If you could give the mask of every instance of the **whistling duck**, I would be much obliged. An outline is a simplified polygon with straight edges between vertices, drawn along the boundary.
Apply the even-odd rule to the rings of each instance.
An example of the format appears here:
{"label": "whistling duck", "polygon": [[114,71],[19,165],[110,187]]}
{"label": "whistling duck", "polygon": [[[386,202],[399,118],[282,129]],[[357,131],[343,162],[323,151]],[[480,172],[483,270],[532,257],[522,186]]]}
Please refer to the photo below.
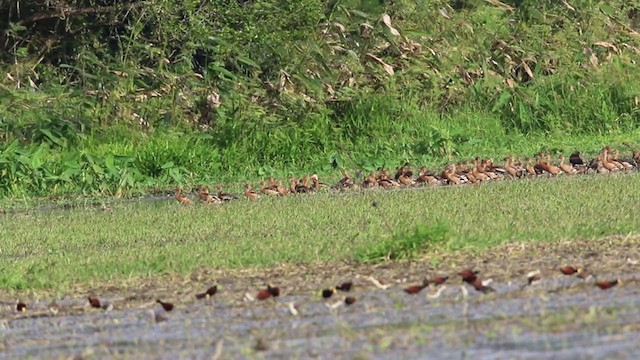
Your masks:
{"label": "whistling duck", "polygon": [[237,199],[237,197],[231,194],[225,193],[222,190],[222,186],[218,184],[217,186],[216,184],[217,197],[221,199],[223,201],[229,201]]}
{"label": "whistling duck", "polygon": [[363,184],[364,187],[374,187],[379,185],[376,177],[374,172],[372,170],[367,177],[368,178],[364,179]]}
{"label": "whistling duck", "polygon": [[270,175],[269,180],[269,188],[275,190],[277,190],[277,186],[275,182],[275,180],[272,175],[271,177]]}
{"label": "whistling duck", "polygon": [[280,196],[280,193],[276,190],[269,188],[266,187],[264,181],[261,181],[260,184],[260,189],[263,194],[270,196]]}
{"label": "whistling duck", "polygon": [[175,197],[178,202],[186,206],[187,206],[191,204],[191,200],[187,197],[182,194],[182,190],[181,188],[177,188]]}
{"label": "whistling duck", "polygon": [[312,191],[311,187],[309,185],[309,178],[306,174],[295,187],[297,193],[308,193]]}
{"label": "whistling duck", "polygon": [[531,158],[527,158],[526,160],[526,164],[525,168],[528,176],[531,177],[535,177],[537,174],[535,169],[533,165],[532,164],[532,160]]}
{"label": "whistling duck", "polygon": [[198,186],[199,191],[198,193],[200,200],[204,202],[206,204],[216,203],[220,203],[223,201],[222,200],[218,198],[211,195],[210,194],[208,188],[202,185]]}
{"label": "whistling duck", "polygon": [[250,183],[246,183],[245,186],[245,191],[244,193],[247,198],[252,201],[254,201],[261,197],[260,196],[260,195],[255,192],[252,188],[252,186]]}
{"label": "whistling duck", "polygon": [[317,174],[313,174],[311,177],[312,185],[313,183],[313,188],[316,190],[326,189],[330,189],[330,186],[326,184],[319,181],[319,178]]}
{"label": "whistling duck", "polygon": [[435,177],[429,174],[428,175],[428,171],[426,167],[421,167],[419,170],[419,175],[416,181],[418,183],[425,183],[431,185],[435,185],[439,182],[438,181]]}
{"label": "whistling duck", "polygon": [[452,164],[448,164],[450,165],[447,165],[442,173],[442,178],[446,179],[449,184],[453,185],[457,185],[461,184],[461,181],[457,174],[456,176],[455,171],[454,172],[455,166]]}
{"label": "whistling duck", "polygon": [[203,293],[199,293],[195,295],[196,299],[202,299],[214,296],[217,292],[217,285],[214,285],[210,287]]}
{"label": "whistling duck", "polygon": [[569,175],[572,175],[577,173],[577,171],[572,165],[564,163],[565,159],[564,155],[560,154],[558,159],[559,161],[559,168],[565,173]]}
{"label": "whistling duck", "polygon": [[282,196],[286,196],[289,194],[290,190],[282,185],[282,181],[280,179],[277,183],[276,187],[276,191]]}
{"label": "whistling duck", "polygon": [[546,154],[546,158],[541,164],[545,171],[546,171],[553,176],[557,176],[561,172],[560,168],[551,163],[551,156]]}
{"label": "whistling duck", "polygon": [[613,154],[612,160],[621,165],[623,170],[633,170],[634,166],[630,163],[627,161],[619,159],[619,150],[617,149],[614,150],[614,156]]}
{"label": "whistling duck", "polygon": [[489,180],[489,176],[484,173],[483,170],[483,166],[477,162],[478,161],[474,159],[472,162],[471,170],[467,175],[468,179],[470,174],[477,182],[485,181]]}
{"label": "whistling duck", "polygon": [[400,186],[400,183],[396,182],[396,181],[391,179],[387,177],[383,178],[379,178],[378,180],[378,184],[383,187],[387,189],[396,188]]}
{"label": "whistling duck", "polygon": [[505,163],[504,168],[509,177],[513,179],[517,178],[517,171],[514,165],[513,164],[513,156],[509,156],[504,159]]}
{"label": "whistling duck", "polygon": [[604,168],[610,172],[618,171],[620,169],[615,164],[610,162],[609,159],[609,146],[608,146],[604,148],[603,148],[600,159]]}
{"label": "whistling duck", "polygon": [[337,184],[340,189],[349,188],[353,188],[354,184],[348,173],[349,172],[345,169],[343,168],[342,167],[341,172],[343,174],[343,178]]}
{"label": "whistling duck", "polygon": [[294,177],[293,177],[289,179],[290,184],[289,189],[290,193],[294,194],[297,193],[298,180]]}
{"label": "whistling duck", "polygon": [[414,180],[406,174],[402,174],[398,179],[399,183],[405,186],[411,186],[415,184],[415,180]]}

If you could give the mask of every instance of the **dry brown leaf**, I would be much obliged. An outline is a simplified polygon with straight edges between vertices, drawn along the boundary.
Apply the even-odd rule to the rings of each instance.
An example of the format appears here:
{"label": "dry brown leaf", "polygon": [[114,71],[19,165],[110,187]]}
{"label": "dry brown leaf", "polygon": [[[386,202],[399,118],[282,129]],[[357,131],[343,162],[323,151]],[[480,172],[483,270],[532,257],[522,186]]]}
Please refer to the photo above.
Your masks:
{"label": "dry brown leaf", "polygon": [[391,23],[391,19],[389,15],[387,14],[383,14],[381,17],[381,18],[383,22],[387,27],[393,35],[398,36],[400,35],[399,31],[392,26]]}
{"label": "dry brown leaf", "polygon": [[573,11],[575,11],[575,8],[570,5],[566,0],[563,0],[562,2],[564,6]]}
{"label": "dry brown leaf", "polygon": [[507,86],[512,89],[516,86],[516,82],[512,79],[511,78],[507,78],[506,81]]}
{"label": "dry brown leaf", "polygon": [[531,69],[526,62],[522,62],[522,65],[525,71],[530,78],[533,79],[534,77],[533,73]]}
{"label": "dry brown leaf", "polygon": [[393,76],[395,72],[392,66],[386,63],[380,58],[370,53],[367,53],[368,58],[369,57],[376,62],[383,66],[383,68],[389,75]]}
{"label": "dry brown leaf", "polygon": [[441,8],[438,10],[441,15],[445,18],[447,19],[451,19],[451,18],[446,10],[447,9]]}
{"label": "dry brown leaf", "polygon": [[508,5],[497,0],[485,0],[485,2],[486,2],[500,8],[504,10],[510,11],[514,11],[514,8],[509,5]]}
{"label": "dry brown leaf", "polygon": [[612,50],[615,52],[619,52],[618,48],[614,45],[608,42],[607,42],[601,41],[603,42],[598,42],[594,43],[594,45],[604,47]]}

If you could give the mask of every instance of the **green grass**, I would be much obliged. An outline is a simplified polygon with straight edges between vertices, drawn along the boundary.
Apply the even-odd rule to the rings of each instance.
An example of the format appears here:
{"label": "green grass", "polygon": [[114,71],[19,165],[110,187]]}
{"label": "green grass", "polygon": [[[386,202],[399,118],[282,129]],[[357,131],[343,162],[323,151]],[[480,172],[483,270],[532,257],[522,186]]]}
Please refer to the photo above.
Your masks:
{"label": "green grass", "polygon": [[[471,186],[399,191],[367,191],[363,193],[321,194],[283,198],[261,198],[256,203],[243,200],[216,207],[194,206],[186,209],[173,201],[115,205],[112,210],[32,211],[26,214],[11,214],[0,217],[0,236],[3,240],[0,261],[0,287],[16,289],[39,288],[65,289],[72,285],[87,284],[167,273],[186,273],[199,268],[224,269],[268,266],[276,264],[352,261],[367,248],[374,249],[406,231],[410,234],[419,226],[446,223],[449,229],[446,241],[438,241],[427,250],[481,249],[512,241],[551,241],[561,239],[596,238],[610,234],[639,232],[637,215],[640,210],[640,175],[589,177],[526,180]],[[381,205],[373,208],[373,200]]]}
{"label": "green grass", "polygon": [[[66,194],[104,195],[145,193],[154,188],[197,183],[242,181],[270,175],[281,177],[312,171],[327,175],[337,168],[396,166],[406,160],[429,166],[460,158],[534,154],[540,151],[597,151],[605,145],[619,146],[623,141],[640,142],[640,74],[637,29],[640,19],[629,0],[575,2],[573,11],[559,1],[511,1],[512,12],[485,1],[428,1],[426,5],[407,0],[388,2],[350,0],[332,1],[300,0],[294,5],[286,1],[260,0],[239,7],[235,2],[164,1],[102,17],[77,13],[65,22],[43,21],[19,23],[34,14],[64,12],[40,2],[24,4],[18,12],[16,2],[1,3],[0,32],[7,35],[0,48],[0,94],[0,198],[31,197]],[[394,69],[392,76],[370,57],[377,56]],[[398,37],[379,18],[384,13],[388,14]],[[85,7],[86,0],[74,0],[72,6]],[[79,31],[89,23],[98,31]],[[374,27],[363,33],[363,22]]]}

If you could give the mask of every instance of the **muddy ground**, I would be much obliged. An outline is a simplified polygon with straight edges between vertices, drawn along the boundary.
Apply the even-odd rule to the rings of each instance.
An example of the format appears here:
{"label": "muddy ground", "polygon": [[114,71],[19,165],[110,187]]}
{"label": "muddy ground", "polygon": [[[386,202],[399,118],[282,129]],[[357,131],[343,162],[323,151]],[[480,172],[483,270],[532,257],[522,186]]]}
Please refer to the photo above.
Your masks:
{"label": "muddy ground", "polygon": [[[614,236],[603,239],[543,244],[523,244],[503,246],[479,253],[432,254],[418,261],[375,265],[323,264],[237,271],[199,271],[187,276],[170,275],[103,284],[95,287],[79,286],[67,296],[56,296],[43,291],[35,293],[0,293],[0,351],[0,358],[177,358],[284,358],[348,358],[513,359],[640,358],[640,236]],[[483,294],[462,283],[456,272],[467,267],[479,270],[483,279],[492,279],[493,293]],[[408,295],[401,289],[421,282],[423,277],[437,275],[451,276],[443,290],[429,288],[416,295]],[[247,301],[245,292],[253,296],[268,282],[279,286],[282,292],[279,298],[262,301]],[[320,290],[348,280],[355,282],[350,293],[339,293],[329,300],[321,299]],[[565,265],[584,267],[586,278],[563,275],[556,269]],[[215,283],[219,284],[220,290],[212,299],[196,300],[194,295]],[[92,293],[111,305],[108,310],[91,308],[85,298]],[[594,286],[596,280],[622,279],[623,284],[605,291]],[[543,279],[527,287],[526,273],[540,269]],[[167,313],[154,301],[158,298],[173,302],[176,308]],[[29,305],[29,310],[19,313],[14,309],[18,297]],[[391,285],[386,290],[375,286],[368,275]],[[348,294],[358,301],[347,307],[341,301]],[[343,304],[332,309],[328,305]]]}

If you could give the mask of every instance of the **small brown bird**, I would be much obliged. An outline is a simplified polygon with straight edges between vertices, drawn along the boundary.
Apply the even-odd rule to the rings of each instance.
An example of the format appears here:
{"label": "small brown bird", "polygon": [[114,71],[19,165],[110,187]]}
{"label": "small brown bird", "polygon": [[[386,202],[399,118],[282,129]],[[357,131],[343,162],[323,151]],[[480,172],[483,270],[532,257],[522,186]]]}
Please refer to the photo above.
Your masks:
{"label": "small brown bird", "polygon": [[347,306],[354,304],[356,302],[356,298],[351,296],[347,296],[349,297],[345,297],[344,301]]}
{"label": "small brown bird", "polygon": [[353,284],[351,281],[347,281],[342,283],[337,286],[336,285],[336,289],[341,291],[348,292],[352,289]]}
{"label": "small brown bird", "polygon": [[491,292],[496,292],[494,291],[496,290],[491,287],[484,285],[484,284],[481,279],[477,278],[473,283],[474,289],[485,294]]}
{"label": "small brown bird", "polygon": [[199,293],[195,295],[196,297],[196,299],[203,299],[205,298],[214,296],[217,292],[217,285],[214,285],[210,287],[203,293]]}
{"label": "small brown bird", "polygon": [[425,278],[422,283],[423,284],[418,285],[414,285],[404,288],[403,291],[408,294],[417,294],[423,290],[424,288],[428,287],[429,283],[428,279]]}
{"label": "small brown bird", "polygon": [[18,302],[16,306],[16,311],[21,312],[26,312],[27,310],[28,309],[26,304],[22,302]]}
{"label": "small brown bird", "polygon": [[267,287],[267,291],[274,297],[278,297],[280,294],[280,289],[279,287],[275,287],[270,284],[268,284]]}
{"label": "small brown bird", "polygon": [[419,285],[414,285],[404,288],[403,291],[408,294],[417,294],[427,287],[427,285],[423,284]]}
{"label": "small brown bird", "polygon": [[604,280],[596,282],[596,286],[603,290],[609,289],[617,285],[622,284],[622,281],[618,279],[614,280]]}
{"label": "small brown bird", "polygon": [[449,277],[447,276],[440,276],[429,279],[428,282],[429,284],[433,284],[437,286],[437,285],[441,285],[447,281]]}
{"label": "small brown bird", "polygon": [[263,289],[259,291],[256,297],[257,300],[265,300],[271,297],[277,297],[280,295],[280,291],[279,287],[275,287],[270,284],[268,284],[266,289]]}
{"label": "small brown bird", "polygon": [[527,285],[531,285],[533,283],[537,281],[540,281],[542,278],[540,271],[533,271],[527,274],[527,281],[528,281]]}
{"label": "small brown bird", "polygon": [[578,272],[580,272],[580,270],[579,268],[575,268],[571,266],[566,266],[559,269],[562,274],[567,275],[572,275]]}
{"label": "small brown bird", "polygon": [[94,308],[101,308],[101,304],[100,300],[96,297],[89,296],[88,299],[90,306]]}
{"label": "small brown bird", "polygon": [[164,302],[159,299],[157,299],[156,302],[161,305],[163,309],[167,312],[169,312],[173,310],[174,306],[173,304],[168,302]]}
{"label": "small brown bird", "polygon": [[463,281],[472,284],[476,281],[478,272],[480,271],[468,269],[464,269],[457,274],[461,276]]}
{"label": "small brown bird", "polygon": [[270,292],[266,289],[263,289],[259,291],[256,297],[257,300],[265,300],[271,297],[272,296]]}

